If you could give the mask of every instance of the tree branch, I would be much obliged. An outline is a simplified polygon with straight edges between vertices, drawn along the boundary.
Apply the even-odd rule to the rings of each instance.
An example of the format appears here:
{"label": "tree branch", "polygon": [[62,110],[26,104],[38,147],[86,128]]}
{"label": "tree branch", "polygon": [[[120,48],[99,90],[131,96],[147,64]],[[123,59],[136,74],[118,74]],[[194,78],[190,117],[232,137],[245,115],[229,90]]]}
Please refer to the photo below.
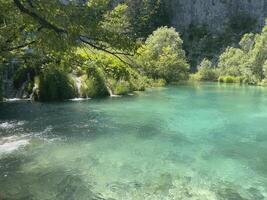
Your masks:
{"label": "tree branch", "polygon": [[[47,28],[55,31],[56,33],[61,34],[69,34],[68,31],[65,30],[54,25],[48,21],[44,18],[40,16],[34,12],[28,9],[22,4],[20,0],[13,0],[18,9],[23,13],[24,13],[30,16],[40,24],[42,28]],[[107,53],[112,55],[117,58],[124,63],[132,67],[132,65],[122,59],[119,55],[129,56],[133,56],[133,55],[128,53],[122,52],[111,51],[109,50],[105,47],[92,43],[88,37],[86,36],[78,35],[78,39],[82,42],[98,50],[100,50]]]}
{"label": "tree branch", "polygon": [[84,39],[81,35],[79,39],[84,43],[91,46],[92,47],[98,50],[100,50],[107,53],[112,55],[113,56],[117,58],[122,62],[130,66],[130,67],[134,67],[134,66],[124,60],[119,56],[120,54],[122,55],[130,55],[125,53],[121,53],[119,54],[119,53],[111,51],[107,50],[109,49],[102,48],[92,43],[85,39]]}
{"label": "tree branch", "polygon": [[33,12],[25,7],[24,6],[21,2],[20,0],[13,0],[18,9],[23,13],[24,13],[30,16],[34,19],[41,25],[46,28],[54,30],[55,32],[59,34],[64,33],[66,33],[67,32],[63,29],[59,28],[51,23],[47,21],[47,20]]}
{"label": "tree branch", "polygon": [[16,46],[8,48],[3,50],[3,52],[16,50],[19,49],[26,47],[36,42],[37,41],[32,41],[27,43],[26,43]]}
{"label": "tree branch", "polygon": [[[122,55],[128,56],[132,56],[134,55],[126,52],[112,51],[111,51],[106,48],[108,47],[103,46],[90,42],[91,41],[89,37],[80,35],[79,38],[80,41],[89,45],[93,47],[98,50],[104,51],[111,54]],[[94,40],[96,40],[95,38]]]}

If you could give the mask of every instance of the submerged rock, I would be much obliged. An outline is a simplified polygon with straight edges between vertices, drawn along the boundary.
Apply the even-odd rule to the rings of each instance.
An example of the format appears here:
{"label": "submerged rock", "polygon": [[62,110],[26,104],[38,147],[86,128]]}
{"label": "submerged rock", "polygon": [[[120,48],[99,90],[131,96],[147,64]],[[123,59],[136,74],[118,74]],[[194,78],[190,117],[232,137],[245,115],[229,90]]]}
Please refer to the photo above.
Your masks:
{"label": "submerged rock", "polygon": [[249,199],[242,197],[240,193],[237,191],[231,188],[225,188],[225,189],[218,191],[217,196],[218,196],[218,200],[249,200]]}

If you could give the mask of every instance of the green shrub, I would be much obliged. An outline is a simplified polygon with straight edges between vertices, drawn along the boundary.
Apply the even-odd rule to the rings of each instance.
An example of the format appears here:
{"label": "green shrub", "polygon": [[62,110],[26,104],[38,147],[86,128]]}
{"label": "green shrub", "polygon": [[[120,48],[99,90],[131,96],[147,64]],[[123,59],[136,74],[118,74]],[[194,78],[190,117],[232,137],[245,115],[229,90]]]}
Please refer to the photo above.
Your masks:
{"label": "green shrub", "polygon": [[152,79],[147,79],[147,87],[162,87],[166,86],[167,83],[165,79],[154,79],[156,80]]}
{"label": "green shrub", "polygon": [[218,79],[219,82],[223,83],[224,81],[224,77],[222,76],[221,75]]}
{"label": "green shrub", "polygon": [[81,92],[82,97],[102,97],[110,95],[107,89],[103,73],[99,69],[91,67],[87,69],[87,75],[82,76],[81,81],[82,79]]}
{"label": "green shrub", "polygon": [[189,79],[190,82],[197,82],[201,80],[201,79],[198,73],[193,73],[195,74],[190,74]]}
{"label": "green shrub", "polygon": [[128,82],[124,80],[119,80],[115,85],[113,92],[116,95],[124,95],[129,93],[130,91],[131,93],[131,88],[129,82]]}
{"label": "green shrub", "polygon": [[192,81],[217,81],[219,76],[218,69],[213,66],[211,61],[205,58],[206,59],[203,59],[201,63],[197,66],[198,72],[194,74],[190,75],[189,80]]}
{"label": "green shrub", "polygon": [[74,81],[65,71],[51,67],[48,67],[41,72],[39,78],[39,90],[38,95],[39,93],[38,99],[41,101],[51,101],[64,100],[73,98],[78,95],[77,94],[77,90],[76,85]]}
{"label": "green shrub", "polygon": [[161,27],[154,31],[147,39],[144,45],[138,49],[138,55],[137,60],[139,64],[143,69],[147,76],[154,79],[164,79],[168,82],[178,81],[183,80],[188,78],[189,70],[189,66],[186,59],[185,53],[182,47],[184,43],[180,37],[179,33],[176,32],[174,28]]}
{"label": "green shrub", "polygon": [[142,76],[139,72],[131,69],[130,71],[129,69],[130,76],[129,80],[130,86],[132,91],[144,91],[146,87],[146,77]]}
{"label": "green shrub", "polygon": [[145,91],[146,86],[146,82],[145,82],[144,78],[134,78],[130,79],[130,82],[131,90],[136,91]]}
{"label": "green shrub", "polygon": [[238,48],[229,47],[225,51],[219,58],[218,66],[220,69],[220,76],[244,77],[242,81],[251,84],[255,85],[261,82],[266,76],[265,62],[267,62],[267,44],[266,46],[267,38],[267,20],[266,24],[261,33],[257,34],[245,34],[239,43],[240,47]]}
{"label": "green shrub", "polygon": [[224,83],[243,83],[243,78],[241,77],[227,76],[220,76],[218,79],[219,82]]}
{"label": "green shrub", "polygon": [[224,77],[224,82],[227,83],[234,83],[235,82],[235,78],[231,76],[228,76]]}

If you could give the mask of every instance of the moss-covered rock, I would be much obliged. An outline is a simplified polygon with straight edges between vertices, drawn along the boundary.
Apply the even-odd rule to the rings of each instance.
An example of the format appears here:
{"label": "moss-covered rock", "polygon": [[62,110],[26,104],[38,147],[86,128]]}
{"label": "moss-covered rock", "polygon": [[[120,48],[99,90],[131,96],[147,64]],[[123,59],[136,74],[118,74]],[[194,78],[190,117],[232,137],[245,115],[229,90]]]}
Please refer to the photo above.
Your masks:
{"label": "moss-covered rock", "polygon": [[163,87],[167,85],[167,84],[166,80],[162,79],[147,79],[147,87]]}
{"label": "moss-covered rock", "polygon": [[87,70],[87,75],[82,76],[81,78],[82,84],[80,89],[82,97],[90,97],[92,98],[97,97],[101,97],[108,96],[109,94],[109,93],[106,86],[104,76],[100,70],[95,68],[91,68]]}
{"label": "moss-covered rock", "polygon": [[141,78],[131,79],[130,78],[130,82],[131,90],[136,91],[145,91],[146,85],[145,79],[140,77]]}
{"label": "moss-covered rock", "polygon": [[111,85],[111,89],[114,95],[125,95],[131,92],[132,91],[131,88],[130,83],[127,81],[123,80],[115,81],[114,80],[109,82],[113,83]]}
{"label": "moss-covered rock", "polygon": [[65,71],[58,69],[49,68],[42,71],[40,74],[38,82],[38,87],[39,89],[37,98],[41,101],[57,101],[69,99],[73,98],[77,96],[77,90],[76,85],[74,81]]}

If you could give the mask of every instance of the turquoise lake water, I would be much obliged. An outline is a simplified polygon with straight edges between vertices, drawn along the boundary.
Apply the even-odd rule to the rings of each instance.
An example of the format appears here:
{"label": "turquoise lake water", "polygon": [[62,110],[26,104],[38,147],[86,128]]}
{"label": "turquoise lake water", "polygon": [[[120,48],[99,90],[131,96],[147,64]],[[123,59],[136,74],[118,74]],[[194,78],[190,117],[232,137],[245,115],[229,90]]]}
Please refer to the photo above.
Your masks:
{"label": "turquoise lake water", "polygon": [[51,200],[114,200],[172,200],[267,200],[267,88],[233,85],[203,84],[198,86],[192,85],[174,86],[166,88],[151,89],[133,96],[76,102],[67,101],[62,103],[48,103],[12,102],[0,104],[0,199]]}

